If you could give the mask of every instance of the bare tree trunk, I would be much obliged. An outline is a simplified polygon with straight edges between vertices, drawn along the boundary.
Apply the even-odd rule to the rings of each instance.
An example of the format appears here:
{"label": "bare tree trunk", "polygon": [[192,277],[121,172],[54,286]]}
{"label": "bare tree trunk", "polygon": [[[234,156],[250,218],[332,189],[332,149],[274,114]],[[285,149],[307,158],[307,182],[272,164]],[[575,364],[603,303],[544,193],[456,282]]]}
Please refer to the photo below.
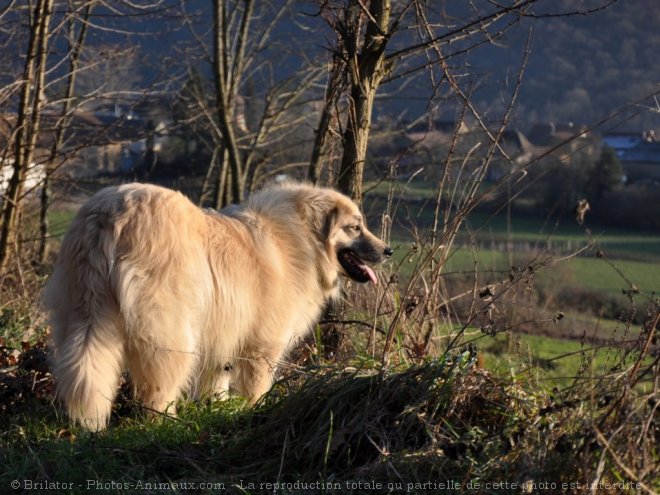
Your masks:
{"label": "bare tree trunk", "polygon": [[[60,119],[56,128],[56,134],[50,152],[50,157],[45,166],[45,179],[41,190],[40,205],[40,238],[37,258],[39,263],[43,264],[47,255],[49,223],[47,215],[50,203],[51,193],[51,178],[55,161],[60,153],[64,140],[64,132],[67,126],[75,92],[76,79],[80,56],[87,32],[89,21],[93,7],[93,1],[86,5],[78,33],[73,41],[73,37],[76,21],[73,14],[69,21],[69,71],[67,77],[67,84]],[[74,12],[74,6],[70,4],[69,11]]]}
{"label": "bare tree trunk", "polygon": [[[234,115],[240,77],[242,73],[242,68],[250,22],[252,18],[254,6],[253,0],[243,0],[244,8],[236,43],[229,39],[230,34],[229,17],[227,10],[227,3],[223,0],[214,0],[214,81],[217,101],[216,108],[219,128],[222,133],[223,146],[225,147],[231,174],[231,180],[229,186],[231,190],[231,202],[238,203],[242,201],[244,188],[243,162],[241,156],[236,137]],[[218,188],[224,175],[220,174]],[[219,197],[223,197],[224,193],[220,192]]]}
{"label": "bare tree trunk", "polygon": [[[311,181],[318,180],[318,173],[325,148],[325,140],[328,133],[332,112],[343,90],[342,80],[347,72],[350,83],[348,118],[343,136],[343,151],[337,184],[339,190],[361,204],[363,175],[372,116],[374,99],[380,82],[385,74],[384,52],[389,38],[388,32],[391,8],[390,0],[372,0],[367,11],[362,2],[359,6],[347,1],[342,18],[334,28],[337,34],[338,43],[332,73],[327,85],[324,105],[314,147],[308,175]],[[331,323],[325,330],[322,337],[324,348],[331,353],[340,347],[344,336],[344,330],[339,322],[346,305],[340,300],[328,304],[325,310],[323,319]],[[361,24],[365,17],[368,23],[366,30],[361,29]],[[363,32],[365,39],[360,39]]]}
{"label": "bare tree trunk", "polygon": [[34,154],[34,150],[39,132],[44,88],[50,23],[54,0],[39,0],[32,15],[29,41],[17,118],[17,128],[14,146],[14,171],[9,183],[0,222],[0,273],[4,271],[8,262],[10,249],[16,240],[16,235],[19,230],[23,186],[26,175]]}
{"label": "bare tree trunk", "polygon": [[324,101],[312,151],[308,173],[308,180],[314,184],[318,184],[320,177],[322,164],[327,152],[327,141],[331,131],[331,122],[340,97],[343,91],[343,82],[345,78],[345,64],[337,54],[335,54],[330,75],[327,82]]}
{"label": "bare tree trunk", "polygon": [[[348,49],[348,66],[350,78],[350,95],[348,120],[343,138],[344,148],[337,185],[340,191],[348,195],[360,204],[362,200],[362,182],[372,116],[374,99],[380,83],[387,71],[384,54],[389,37],[388,33],[391,9],[391,0],[372,0],[369,5],[366,28],[361,50],[358,50],[359,44],[357,39],[351,40]],[[360,29],[355,29],[351,32],[356,37],[360,35]]]}
{"label": "bare tree trunk", "polygon": [[213,207],[218,210],[230,202],[228,199],[227,188],[227,181],[229,174],[229,170],[228,166],[229,160],[228,151],[226,147],[222,146],[219,151],[217,160],[218,174],[217,182],[218,186],[215,191],[213,202]]}

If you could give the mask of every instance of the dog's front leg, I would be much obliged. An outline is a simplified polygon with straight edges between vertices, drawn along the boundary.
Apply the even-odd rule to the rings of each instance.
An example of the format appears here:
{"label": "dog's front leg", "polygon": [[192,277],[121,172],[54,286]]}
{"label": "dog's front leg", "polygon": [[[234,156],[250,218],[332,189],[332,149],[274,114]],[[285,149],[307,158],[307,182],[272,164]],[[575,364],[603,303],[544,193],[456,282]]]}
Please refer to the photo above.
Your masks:
{"label": "dog's front leg", "polygon": [[236,379],[235,386],[239,393],[249,400],[250,404],[255,404],[261,397],[269,391],[272,385],[278,362],[282,352],[274,352],[266,353],[262,352],[260,353],[250,353],[240,358],[235,365],[236,370]]}
{"label": "dog's front leg", "polygon": [[229,398],[229,391],[233,373],[233,365],[227,361],[227,363],[212,370],[202,374],[198,380],[196,386],[193,391],[194,400],[202,400],[211,398],[215,398],[225,400]]}

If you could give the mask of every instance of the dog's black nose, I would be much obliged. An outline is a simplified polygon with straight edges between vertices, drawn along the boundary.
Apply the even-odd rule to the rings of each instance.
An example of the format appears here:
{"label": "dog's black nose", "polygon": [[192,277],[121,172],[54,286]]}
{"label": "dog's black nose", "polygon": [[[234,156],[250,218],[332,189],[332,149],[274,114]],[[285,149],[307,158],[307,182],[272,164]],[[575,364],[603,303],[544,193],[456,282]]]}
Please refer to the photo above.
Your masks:
{"label": "dog's black nose", "polygon": [[391,257],[394,251],[390,246],[386,246],[384,250],[384,255],[389,258],[390,257]]}

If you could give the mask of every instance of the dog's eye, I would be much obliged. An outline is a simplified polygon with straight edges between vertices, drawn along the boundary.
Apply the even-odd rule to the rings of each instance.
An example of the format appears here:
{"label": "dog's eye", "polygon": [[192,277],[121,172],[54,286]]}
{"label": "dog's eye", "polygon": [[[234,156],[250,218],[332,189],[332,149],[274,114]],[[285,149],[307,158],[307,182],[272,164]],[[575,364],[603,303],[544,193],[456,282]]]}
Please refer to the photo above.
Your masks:
{"label": "dog's eye", "polygon": [[360,225],[355,225],[350,228],[356,232],[361,232],[361,230],[362,230]]}

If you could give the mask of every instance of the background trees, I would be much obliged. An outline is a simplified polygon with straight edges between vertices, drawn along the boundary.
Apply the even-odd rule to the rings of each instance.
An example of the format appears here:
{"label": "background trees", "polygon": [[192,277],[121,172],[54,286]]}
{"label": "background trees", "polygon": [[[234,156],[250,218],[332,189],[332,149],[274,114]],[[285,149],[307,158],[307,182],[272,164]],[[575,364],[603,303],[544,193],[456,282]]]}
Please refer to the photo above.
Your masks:
{"label": "background trees", "polygon": [[[9,162],[13,170],[2,204],[2,213],[0,223],[0,273],[4,272],[11,251],[18,252],[17,233],[20,228],[20,217],[23,188],[29,169],[35,166],[33,162],[37,140],[41,129],[41,120],[44,102],[49,42],[51,38],[51,20],[55,0],[40,0],[36,3],[33,11],[27,10],[27,20],[28,30],[26,56],[22,72],[16,82],[19,93],[16,122],[8,144],[14,153],[4,154],[3,165],[9,155]],[[5,12],[7,16],[13,13]]]}
{"label": "background trees", "polygon": [[[39,239],[39,246],[34,255],[35,260],[43,261],[46,254],[48,231],[47,216],[52,175],[64,164],[72,161],[84,149],[113,139],[101,123],[88,114],[84,115],[85,129],[81,131],[80,116],[86,104],[103,101],[108,95],[115,99],[136,89],[132,83],[138,79],[124,58],[132,48],[114,46],[103,51],[98,45],[88,48],[85,43],[88,32],[123,32],[103,23],[104,18],[130,17],[138,13],[146,14],[164,2],[146,2],[141,5],[121,2],[94,10],[100,3],[95,0],[74,1],[52,0],[33,2],[12,2],[0,11],[0,16],[6,23],[3,27],[3,48],[9,53],[19,54],[8,65],[3,76],[0,103],[0,111],[5,125],[0,162],[3,178],[8,176],[7,187],[1,191],[0,244],[0,273],[4,273],[11,258],[19,258],[24,252],[23,238]],[[37,196],[41,197],[39,213],[39,235],[25,235],[26,222],[23,205]],[[78,118],[77,128],[71,123]]]}
{"label": "background trees", "polygon": [[[4,259],[17,229],[28,162],[39,136],[51,135],[50,158],[45,158],[47,182],[65,160],[83,149],[113,143],[124,150],[129,121],[139,108],[144,122],[133,121],[135,141],[151,136],[145,146],[158,155],[148,169],[157,175],[176,162],[169,175],[206,173],[198,196],[207,204],[218,206],[239,200],[261,182],[282,173],[334,185],[361,202],[365,178],[389,178],[402,161],[416,152],[414,144],[402,140],[388,166],[369,156],[368,142],[374,139],[374,122],[380,134],[440,119],[454,120],[461,115],[491,142],[479,144],[487,159],[482,180],[491,172],[494,156],[504,150],[498,140],[511,119],[522,115],[510,102],[522,102],[526,118],[541,114],[542,104],[531,101],[526,88],[535,88],[545,79],[588,77],[592,71],[576,72],[570,58],[558,59],[552,75],[539,70],[534,54],[571,37],[546,34],[553,42],[519,44],[524,31],[518,28],[549,18],[584,42],[580,49],[590,49],[614,81],[610,62],[584,33],[589,24],[577,25],[570,14],[599,12],[611,2],[589,2],[579,11],[569,4],[549,7],[534,0],[514,0],[500,6],[487,1],[437,6],[419,0],[355,2],[341,1],[307,2],[239,0],[184,4],[170,0],[136,2],[56,1],[35,3],[33,10],[16,1],[1,12],[5,19],[19,20],[4,29],[9,51],[22,47],[27,55],[19,72],[16,60],[3,77],[2,100],[6,116],[16,110],[15,117],[7,118],[11,144],[7,143],[4,167],[14,166],[2,213],[0,259]],[[546,113],[550,118],[577,112],[584,116],[600,106],[586,83],[565,94],[564,100]],[[498,70],[491,63],[501,41],[519,47],[505,50],[509,67],[524,67],[529,84],[516,84],[516,77],[508,77],[505,85],[489,84],[481,70]],[[96,123],[95,131],[72,140],[70,130],[83,111]],[[101,102],[125,113],[110,124],[97,112]],[[637,57],[648,57],[635,40],[620,46]],[[47,198],[43,194],[40,238],[46,237]],[[43,111],[49,114],[47,129],[40,132]],[[48,7],[55,12],[46,26]],[[390,130],[379,124],[388,120]]]}
{"label": "background trees", "polygon": [[[211,478],[260,470],[260,480],[272,482],[305,457],[307,478],[372,476],[437,479],[440,473],[462,477],[575,480],[577,468],[581,479],[657,479],[656,434],[658,364],[654,339],[658,321],[657,280],[660,204],[654,179],[621,185],[616,153],[602,147],[597,135],[631,126],[634,131],[658,127],[656,0],[556,2],[526,0],[453,2],[412,0],[227,0],[184,2],[177,0],[36,0],[4,2],[0,9],[0,171],[4,268],[0,272],[0,407],[7,427],[0,446],[11,479],[43,479],[52,466],[70,468],[84,457],[81,480],[118,470],[130,482],[148,473],[167,481],[188,475],[192,463]],[[169,443],[165,458],[151,426],[138,422],[148,448],[137,453],[129,425],[130,446],[116,450],[89,441],[89,455],[80,456],[79,444],[53,410],[48,372],[31,358],[43,356],[45,327],[37,302],[52,259],[44,248],[56,244],[80,202],[103,186],[140,179],[179,189],[203,206],[219,207],[242,199],[263,183],[291,177],[338,187],[361,202],[371,225],[396,248],[392,262],[380,268],[378,287],[348,286],[344,309],[322,323],[297,356],[288,381],[279,383],[257,421],[236,422],[233,401],[228,430],[219,424],[225,405],[212,403],[201,418],[186,416],[175,424],[186,434]],[[24,425],[23,411],[49,429],[45,443]],[[592,205],[582,226],[575,223],[572,211],[582,198]],[[290,430],[291,416],[300,413],[311,428]],[[350,367],[367,368],[368,379],[345,372]],[[648,228],[648,232],[609,231],[619,226]],[[114,459],[99,467],[99,447]],[[234,431],[248,424],[258,427],[246,436]],[[544,132],[532,137],[536,121]],[[13,455],[20,443],[25,458]]]}

